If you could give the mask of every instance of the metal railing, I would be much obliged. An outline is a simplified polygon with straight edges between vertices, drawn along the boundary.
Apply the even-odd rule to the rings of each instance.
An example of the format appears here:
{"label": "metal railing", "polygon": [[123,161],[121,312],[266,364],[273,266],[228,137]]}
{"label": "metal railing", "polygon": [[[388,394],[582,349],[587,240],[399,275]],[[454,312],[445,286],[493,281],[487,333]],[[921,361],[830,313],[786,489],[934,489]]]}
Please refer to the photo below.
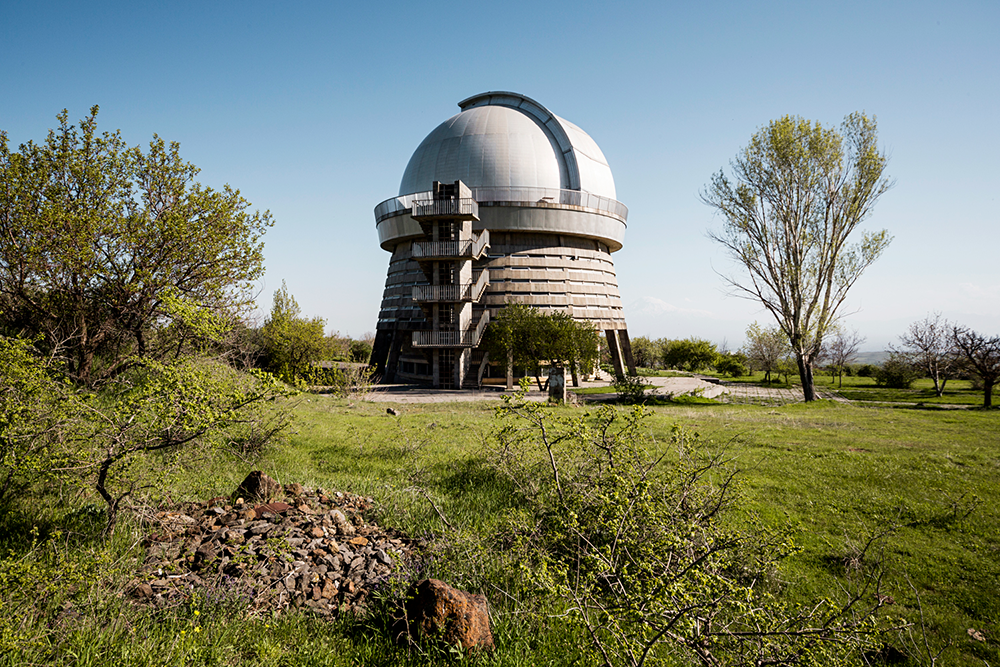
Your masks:
{"label": "metal railing", "polygon": [[482,203],[498,203],[502,205],[519,205],[528,207],[563,206],[572,206],[595,210],[626,220],[628,211],[627,207],[619,201],[591,193],[586,191],[531,187],[490,187],[490,188],[472,188],[473,198]]}
{"label": "metal railing", "polygon": [[[618,218],[623,222],[627,221],[628,208],[619,201],[584,191],[534,187],[492,187],[488,188],[471,188],[472,198],[479,206],[504,205],[517,205],[527,207],[572,206],[597,211]],[[374,212],[377,224],[390,217],[406,212],[413,213],[414,202],[431,202],[433,194],[429,191],[404,195],[385,200],[376,206]],[[457,201],[469,201],[465,199]]]}
{"label": "metal railing", "polygon": [[476,327],[458,331],[412,331],[412,346],[416,348],[435,347],[447,348],[452,347],[476,347],[482,339],[483,334],[490,318],[488,310],[485,310]]}
{"label": "metal railing", "polygon": [[412,258],[416,260],[438,258],[478,258],[489,245],[489,230],[485,230],[471,240],[451,241],[413,241],[411,248]]}
{"label": "metal railing", "polygon": [[413,288],[412,299],[418,302],[445,302],[478,301],[489,284],[489,271],[482,271],[478,276],[477,280],[465,284],[449,285],[418,285]]}
{"label": "metal railing", "polygon": [[478,220],[479,207],[475,199],[465,198],[461,199],[418,199],[411,202],[411,216],[415,219],[434,217],[471,217]]}
{"label": "metal railing", "polygon": [[490,245],[490,234],[488,229],[484,230],[477,236],[473,239],[472,257],[478,259]]}

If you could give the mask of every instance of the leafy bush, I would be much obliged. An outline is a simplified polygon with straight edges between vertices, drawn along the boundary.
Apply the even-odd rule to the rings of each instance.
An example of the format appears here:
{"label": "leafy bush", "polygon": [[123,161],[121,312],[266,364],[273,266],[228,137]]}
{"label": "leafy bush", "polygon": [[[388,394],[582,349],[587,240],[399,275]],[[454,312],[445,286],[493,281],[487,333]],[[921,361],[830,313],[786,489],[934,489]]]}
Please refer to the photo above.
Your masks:
{"label": "leafy bush", "polygon": [[857,368],[856,373],[858,377],[875,378],[878,371],[878,366],[871,364],[863,364]]}
{"label": "leafy bush", "polygon": [[189,449],[234,446],[238,449],[259,449],[282,431],[290,423],[285,407],[273,400],[293,393],[274,377],[259,371],[244,373],[214,360],[185,357],[169,365],[147,360],[96,394],[78,393],[69,396],[70,407],[79,419],[65,436],[81,445],[72,455],[78,459],[78,467],[87,476],[96,475],[92,485],[107,505],[106,537],[114,529],[123,500],[159,482],[170,467],[179,463],[178,454]]}
{"label": "leafy bush", "polygon": [[663,362],[666,367],[679,369],[694,372],[700,369],[710,367],[714,364],[717,356],[715,345],[708,341],[695,338],[690,338],[683,340],[673,340],[666,343],[663,350]]}
{"label": "leafy bush", "polygon": [[368,363],[372,353],[372,345],[365,341],[361,340],[353,340],[350,342],[349,353],[351,361],[358,363]]}
{"label": "leafy bush", "polygon": [[715,369],[724,376],[737,377],[748,375],[747,360],[746,356],[741,353],[728,353],[726,354],[720,354],[717,359],[715,365]]}
{"label": "leafy bush", "polygon": [[642,403],[646,397],[646,391],[649,387],[640,376],[632,376],[626,375],[616,380],[611,384],[618,396],[619,400],[625,403]]}
{"label": "leafy bush", "polygon": [[[695,435],[674,427],[670,451],[656,452],[642,425],[646,414],[640,406],[624,414],[606,406],[593,416],[561,417],[520,397],[506,398],[497,412],[500,423],[490,461],[497,474],[506,476],[524,499],[524,513],[509,519],[507,549],[537,596],[552,600],[553,608],[539,610],[544,617],[564,616],[587,638],[595,658],[606,666],[658,664],[859,664],[878,641],[876,612],[885,602],[879,590],[880,569],[869,571],[843,599],[799,607],[778,602],[774,594],[780,584],[775,572],[783,559],[797,550],[787,529],[766,526],[753,517],[737,523],[730,514],[739,504],[734,466],[728,458]],[[523,597],[526,591],[512,591],[513,597]]]}
{"label": "leafy bush", "polygon": [[908,389],[914,381],[922,376],[921,372],[906,355],[891,352],[887,359],[876,369],[874,377],[878,385],[898,389]]}
{"label": "leafy bush", "polygon": [[344,397],[354,394],[365,394],[371,390],[374,368],[366,365],[350,363],[335,364],[329,367],[313,366],[307,369],[302,375],[303,384],[319,389],[320,393],[331,393]]}
{"label": "leafy bush", "polygon": [[46,360],[35,353],[30,341],[18,338],[0,337],[0,506],[4,505],[12,494],[36,476],[49,470],[58,454],[55,449],[58,444],[60,430],[70,417],[62,397],[71,389],[61,385],[52,377],[53,373]]}

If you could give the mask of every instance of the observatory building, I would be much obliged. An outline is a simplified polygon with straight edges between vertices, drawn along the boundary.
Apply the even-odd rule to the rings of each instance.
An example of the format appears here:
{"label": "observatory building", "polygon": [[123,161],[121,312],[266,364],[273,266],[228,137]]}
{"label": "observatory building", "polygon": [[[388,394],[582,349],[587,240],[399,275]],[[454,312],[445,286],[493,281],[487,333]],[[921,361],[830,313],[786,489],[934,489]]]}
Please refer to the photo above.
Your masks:
{"label": "observatory building", "polygon": [[600,148],[585,132],[526,96],[508,92],[487,92],[459,102],[460,112],[435,128],[415,150],[405,170],[398,194],[374,208],[380,246],[391,254],[371,361],[384,382],[420,382],[443,388],[478,387],[489,373],[488,358],[478,347],[489,322],[508,303],[526,303],[545,313],[563,312],[604,332],[617,375],[635,371],[611,254],[622,247],[628,209],[617,200],[612,172]]}

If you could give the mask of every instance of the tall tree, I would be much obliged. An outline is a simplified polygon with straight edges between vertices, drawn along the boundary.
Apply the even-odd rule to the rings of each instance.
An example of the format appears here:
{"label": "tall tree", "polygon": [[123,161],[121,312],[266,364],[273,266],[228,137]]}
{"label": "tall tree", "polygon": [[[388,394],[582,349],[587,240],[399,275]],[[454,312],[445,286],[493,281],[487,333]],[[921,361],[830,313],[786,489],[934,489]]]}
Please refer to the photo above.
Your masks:
{"label": "tall tree", "polygon": [[837,370],[838,382],[838,387],[842,389],[842,377],[844,368],[850,364],[856,357],[861,344],[865,342],[866,338],[860,335],[856,330],[848,332],[838,325],[829,339],[828,344],[824,346],[823,354]]}
{"label": "tall tree", "polygon": [[539,374],[539,362],[547,361],[556,365],[568,361],[574,380],[574,386],[578,386],[577,372],[578,366],[590,366],[596,362],[599,352],[599,337],[596,331],[590,324],[576,321],[565,313],[556,313],[546,316],[532,306],[509,302],[489,326],[483,343],[493,360],[507,360],[508,375],[512,374],[515,367],[535,371],[536,381],[541,389],[542,383]]}
{"label": "tall tree", "polygon": [[892,185],[884,173],[888,158],[877,146],[876,121],[859,112],[846,117],[839,131],[798,117],[786,116],[761,128],[732,162],[733,180],[720,171],[702,194],[702,200],[723,215],[724,229],[710,233],[746,271],[746,278],[725,277],[737,294],[758,301],[772,314],[792,346],[806,402],[816,399],[811,370],[828,329],[837,319],[848,292],[867,267],[879,257],[891,240],[887,231],[865,232],[857,243],[849,242],[860,224],[871,214],[874,204]]}
{"label": "tall tree", "polygon": [[659,341],[655,341],[645,336],[640,336],[631,339],[631,347],[636,365],[643,368],[653,368],[661,361],[662,351]]}
{"label": "tall tree", "polygon": [[947,381],[955,370],[958,360],[953,342],[952,325],[938,313],[928,315],[922,320],[911,324],[906,333],[900,336],[900,340],[910,356],[933,381],[937,397],[942,396]]}
{"label": "tall tree", "polygon": [[249,212],[250,204],[227,184],[219,192],[194,182],[199,169],[181,159],[177,142],[169,144],[154,134],[147,151],[126,145],[119,132],[98,134],[96,105],[77,127],[69,124],[66,110],[57,116],[59,123],[42,144],[28,143],[11,152],[6,133],[0,133],[0,324],[8,333],[38,334],[47,353],[64,358],[67,374],[81,384],[94,385],[122,371],[136,358],[158,356],[156,328],[167,316],[161,299],[167,292],[206,308],[233,309],[251,303],[253,281],[263,273],[262,235],[272,223],[269,213]]}
{"label": "tall tree", "polygon": [[994,386],[1000,381],[1000,336],[988,337],[964,327],[952,326],[952,340],[963,362],[969,370],[979,376],[983,383],[984,393],[983,407],[988,408],[992,407],[992,395]]}
{"label": "tall tree", "polygon": [[286,382],[293,383],[304,376],[313,363],[321,360],[328,349],[328,345],[324,334],[325,320],[319,317],[307,318],[301,316],[301,308],[283,281],[281,288],[274,293],[272,309],[269,317],[262,328],[262,339],[264,351],[263,362],[265,369],[273,373]]}

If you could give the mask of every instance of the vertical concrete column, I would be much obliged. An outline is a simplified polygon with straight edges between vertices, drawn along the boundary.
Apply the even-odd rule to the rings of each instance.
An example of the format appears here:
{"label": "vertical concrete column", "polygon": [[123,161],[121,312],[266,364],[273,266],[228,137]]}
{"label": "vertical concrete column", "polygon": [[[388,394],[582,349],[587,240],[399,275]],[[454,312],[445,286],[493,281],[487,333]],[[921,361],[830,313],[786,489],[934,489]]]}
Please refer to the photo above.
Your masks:
{"label": "vertical concrete column", "polygon": [[623,380],[625,376],[622,359],[622,355],[616,330],[608,328],[605,332],[609,348],[609,352],[612,360],[615,371],[616,380]]}
{"label": "vertical concrete column", "polygon": [[403,331],[396,328],[392,330],[392,337],[388,355],[386,371],[384,377],[384,382],[391,383],[395,381],[395,373],[399,356],[403,342],[402,336],[410,335],[410,331]]}
{"label": "vertical concrete column", "polygon": [[373,368],[376,375],[382,376],[382,381],[385,381],[385,376],[387,368],[387,364],[393,336],[393,330],[385,329],[377,329],[372,352],[369,362],[369,366]]}
{"label": "vertical concrete column", "polygon": [[637,373],[631,348],[629,336],[626,329],[622,329],[618,331],[618,337],[623,355],[624,362],[628,370],[628,374],[633,377],[637,376]]}

